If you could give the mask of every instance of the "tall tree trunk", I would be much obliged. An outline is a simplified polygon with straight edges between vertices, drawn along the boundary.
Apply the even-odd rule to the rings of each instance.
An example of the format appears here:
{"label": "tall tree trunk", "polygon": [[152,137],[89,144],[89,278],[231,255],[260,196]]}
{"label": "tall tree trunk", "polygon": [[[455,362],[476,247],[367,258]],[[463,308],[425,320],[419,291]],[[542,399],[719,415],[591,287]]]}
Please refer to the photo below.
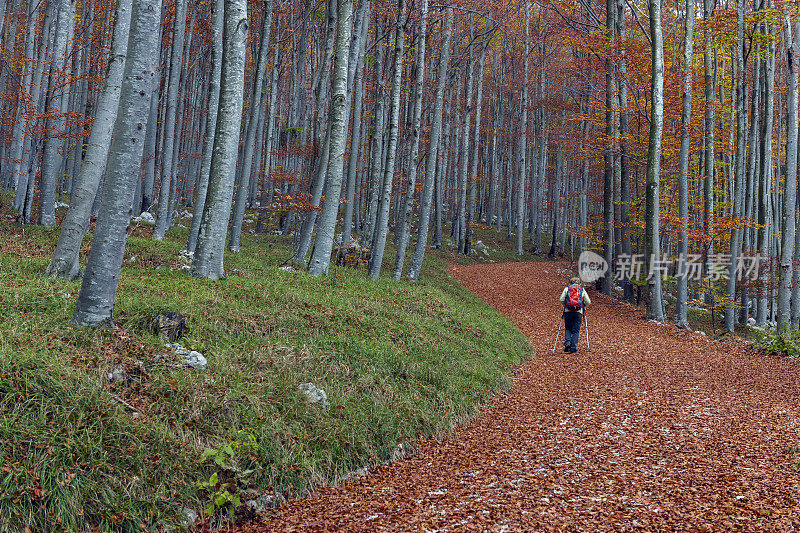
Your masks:
{"label": "tall tree trunk", "polygon": [[[770,229],[775,233],[775,225],[770,225],[770,206],[772,171],[772,143],[774,100],[775,68],[775,44],[773,39],[768,39],[765,70],[764,91],[764,108],[761,134],[760,139],[760,189],[758,211],[758,254],[762,260],[768,256],[770,245]],[[766,326],[767,316],[768,289],[764,278],[766,271],[762,268],[759,274],[759,288],[757,302],[757,325],[762,328]],[[774,25],[769,23],[766,30],[767,35],[774,35]],[[768,8],[772,8],[772,0],[767,3]]]}
{"label": "tall tree trunk", "polygon": [[[606,29],[610,43],[609,55],[606,61],[606,109],[605,113],[606,121],[606,152],[604,156],[605,169],[604,176],[603,210],[604,216],[604,257],[609,266],[609,271],[602,279],[601,287],[603,294],[611,294],[613,282],[611,272],[613,263],[614,241],[614,173],[615,149],[614,141],[615,137],[615,126],[614,122],[617,100],[615,94],[614,67],[614,61],[611,53],[615,45],[616,35],[616,0],[607,0],[606,4],[607,10]],[[647,0],[650,7],[652,20],[652,0]],[[651,144],[652,142],[652,123],[651,125]]]}
{"label": "tall tree trunk", "polygon": [[[750,223],[758,217],[754,213],[755,206],[758,199],[759,188],[757,187],[758,179],[757,165],[759,154],[760,112],[762,60],[760,56],[756,56],[753,65],[753,74],[750,109],[750,122],[746,149],[750,149],[747,155],[747,168],[746,173],[747,185],[745,195],[744,215]],[[751,301],[749,288],[746,283],[740,290],[740,302],[739,323],[747,324],[750,314]],[[750,225],[742,230],[743,234],[741,248],[741,253],[751,255],[754,247],[754,229]]]}
{"label": "tall tree trunk", "polygon": [[119,111],[115,125],[106,179],[102,194],[98,221],[73,319],[76,324],[90,326],[112,326],[114,301],[119,280],[126,240],[135,180],[140,173],[146,127],[142,120],[148,117],[150,97],[155,78],[155,62],[157,55],[157,40],[161,11],[161,0],[137,0],[133,5],[127,58],[119,103]]}
{"label": "tall tree trunk", "polygon": [[363,116],[362,118],[364,82],[365,54],[364,50],[369,28],[369,0],[364,0],[359,8],[359,17],[361,22],[357,21],[357,29],[360,23],[360,35],[358,51],[354,59],[356,63],[353,82],[354,92],[352,120],[353,122],[352,129],[351,146],[348,164],[345,211],[344,215],[342,243],[348,247],[352,240],[352,230],[355,207],[356,181],[358,180],[359,155],[361,143]]}
{"label": "tall tree trunk", "polygon": [[262,29],[257,66],[253,83],[250,107],[250,114],[246,132],[242,166],[230,231],[229,250],[233,252],[239,252],[241,234],[251,177],[253,157],[258,123],[262,118],[263,98],[262,94],[267,64],[272,21],[273,0],[266,0],[265,7],[265,16]]}
{"label": "tall tree trunk", "polygon": [[170,190],[176,171],[174,164],[176,129],[176,124],[179,119],[177,111],[181,74],[188,0],[176,0],[175,19],[173,33],[172,48],[166,100],[166,112],[163,131],[164,146],[160,188],[155,228],[152,239],[162,241],[171,223],[172,214],[170,210]]}
{"label": "tall tree trunk", "polygon": [[468,255],[471,253],[472,243],[474,215],[476,200],[476,192],[478,175],[478,165],[480,149],[480,126],[481,128],[484,73],[486,54],[491,35],[487,35],[483,37],[481,50],[478,62],[478,75],[476,91],[475,110],[475,123],[473,135],[472,162],[472,166],[469,177],[469,195],[467,203],[465,233],[464,255]]}
{"label": "tall tree trunk", "polygon": [[373,239],[378,200],[383,157],[383,139],[385,120],[383,89],[381,82],[384,56],[384,46],[379,37],[379,25],[376,25],[376,32],[375,73],[374,110],[375,124],[370,145],[370,163],[369,174],[370,192],[365,215],[365,221],[361,239],[361,246],[370,246]]}
{"label": "tall tree trunk", "polygon": [[142,198],[140,212],[148,212],[152,209],[154,202],[154,190],[156,167],[158,158],[157,151],[159,106],[159,97],[157,92],[159,81],[157,80],[155,90],[152,92],[148,120],[148,127],[145,138],[144,161],[142,192]]}
{"label": "tall tree trunk", "polygon": [[36,173],[38,164],[38,135],[34,129],[37,123],[37,116],[42,108],[44,98],[41,97],[46,94],[46,77],[45,70],[48,63],[47,58],[52,51],[53,42],[55,31],[54,21],[55,17],[55,3],[48,3],[46,8],[42,31],[42,41],[39,48],[32,85],[30,110],[26,120],[25,134],[22,154],[25,161],[12,206],[20,211],[19,221],[24,224],[30,224]]}
{"label": "tall tree trunk", "polygon": [[[626,17],[625,0],[618,0],[616,12],[617,16],[617,27],[616,31],[622,44],[620,53],[619,70],[620,74],[618,82],[620,136],[619,143],[620,189],[619,195],[620,203],[618,208],[620,221],[619,236],[621,247],[621,252],[628,257],[632,255],[630,209],[631,202],[630,181],[630,163],[628,153],[628,148],[630,132],[630,112],[628,108],[628,77],[625,38],[625,23]],[[634,284],[629,281],[623,281],[623,287],[624,299],[631,304],[635,303]]]}
{"label": "tall tree trunk", "polygon": [[335,229],[341,192],[348,125],[348,104],[347,91],[349,52],[351,40],[351,33],[353,0],[337,0],[338,19],[337,24],[337,36],[335,44],[335,62],[331,85],[331,98],[328,116],[330,142],[330,155],[328,159],[327,179],[325,186],[325,200],[319,219],[314,248],[309,266],[309,274],[320,275],[328,271],[335,235]]}
{"label": "tall tree trunk", "polygon": [[[419,277],[428,241],[428,230],[430,219],[431,206],[435,190],[442,188],[436,186],[436,169],[439,156],[446,79],[449,59],[453,20],[453,9],[451,5],[447,10],[443,31],[441,50],[437,70],[437,86],[434,103],[434,112],[431,124],[425,170],[426,174],[421,196],[416,245],[413,257],[409,266],[408,277],[415,282]],[[437,204],[441,205],[441,199],[437,199]]]}
{"label": "tall tree trunk", "polygon": [[401,280],[406,252],[410,238],[413,201],[415,189],[419,152],[425,61],[425,53],[428,11],[428,0],[422,0],[419,31],[417,44],[416,75],[413,98],[412,139],[411,149],[409,159],[408,179],[404,211],[401,215],[397,230],[399,233],[398,248],[393,275],[393,280]]}
{"label": "tall tree trunk", "polygon": [[224,256],[225,240],[230,216],[243,105],[245,54],[248,27],[246,0],[225,0],[222,68],[220,82],[220,97],[208,191],[202,217],[197,246],[191,268],[192,275],[199,278],[224,279]]}
{"label": "tall tree trunk", "polygon": [[[684,35],[684,79],[682,101],[682,120],[680,152],[679,156],[678,201],[679,233],[679,253],[681,265],[685,265],[688,257],[689,248],[688,237],[689,217],[688,202],[688,178],[691,136],[691,123],[692,91],[694,62],[693,61],[693,36],[695,16],[694,14],[695,6],[694,0],[686,0]],[[684,268],[677,276],[676,304],[674,322],[680,328],[689,329],[687,313],[688,287],[688,280],[687,273]]]}
{"label": "tall tree trunk", "polygon": [[[736,154],[732,195],[733,205],[732,215],[734,219],[740,219],[742,215],[744,201],[747,146],[747,114],[745,100],[745,80],[746,76],[744,54],[744,8],[746,3],[742,0],[738,0],[737,5],[736,75],[735,95],[736,99]],[[742,228],[737,224],[731,229],[730,250],[730,259],[727,286],[728,303],[725,309],[725,331],[733,333],[734,329],[736,313],[735,305],[738,256],[741,252]]]}
{"label": "tall tree trunk", "polygon": [[784,333],[790,326],[791,315],[790,304],[792,284],[792,262],[794,253],[796,224],[795,226],[798,150],[798,69],[800,69],[800,46],[797,41],[800,37],[800,20],[796,21],[793,36],[792,23],[789,14],[784,14],[784,42],[786,47],[787,81],[787,116],[786,168],[781,235],[780,284],[778,294],[777,333]]}
{"label": "tall tree trunk", "polygon": [[[465,85],[465,101],[461,131],[461,164],[458,173],[458,182],[457,227],[454,231],[454,239],[456,240],[458,253],[465,254],[466,218],[467,188],[470,153],[469,147],[470,141],[473,87],[474,64],[473,59],[472,34],[474,26],[471,20],[469,25],[470,29]],[[473,154],[474,158],[478,154]]]}
{"label": "tall tree trunk", "polygon": [[515,251],[517,255],[523,255],[523,234],[525,219],[525,183],[527,172],[527,140],[528,118],[528,74],[529,66],[530,6],[527,0],[524,5],[525,13],[524,51],[523,66],[523,87],[521,105],[521,116],[520,125],[521,131],[518,154],[519,162],[519,185],[517,193],[517,207],[516,240]]}
{"label": "tall tree trunk", "polygon": [[34,73],[34,42],[36,34],[36,15],[41,4],[36,2],[27,2],[27,25],[24,56],[24,61],[21,67],[22,77],[20,89],[20,102],[17,106],[17,112],[18,116],[13,128],[12,141],[10,149],[11,157],[8,174],[5,183],[9,188],[16,189],[20,181],[20,176],[25,170],[22,159],[29,113],[26,109],[27,105],[24,101],[24,96],[31,93]]}
{"label": "tall tree trunk", "polygon": [[48,137],[45,141],[42,164],[39,211],[38,223],[46,227],[51,227],[56,224],[55,213],[55,199],[58,174],[61,167],[61,159],[58,152],[63,144],[63,140],[60,135],[64,130],[66,123],[64,104],[69,77],[69,61],[67,54],[70,37],[74,23],[74,14],[71,0],[59,0],[53,55],[53,63],[50,74],[50,89],[47,95],[47,113],[46,128]]}
{"label": "tall tree trunk", "polygon": [[708,242],[705,251],[707,262],[707,271],[710,272],[711,261],[714,250],[714,189],[715,159],[714,104],[716,88],[715,82],[716,74],[715,62],[712,56],[713,52],[711,28],[711,21],[714,15],[714,0],[704,0],[705,40],[704,65],[704,92],[705,108],[704,121],[705,135],[704,144],[705,148],[704,159],[705,172],[704,189],[704,204],[705,236]]}
{"label": "tall tree trunk", "polygon": [[80,173],[75,182],[70,200],[70,206],[63,223],[56,248],[50,263],[46,270],[47,275],[71,279],[80,276],[79,253],[83,238],[87,230],[93,204],[109,155],[109,150],[112,140],[112,133],[116,120],[125,69],[127,49],[131,20],[131,0],[118,0],[115,20],[114,33],[105,80],[104,89],[98,101],[97,108]]}
{"label": "tall tree trunk", "polygon": [[220,83],[223,57],[224,5],[224,0],[214,0],[212,30],[213,37],[212,44],[211,74],[208,91],[208,108],[200,172],[197,183],[196,201],[186,249],[190,252],[195,252],[208,192],[209,183],[218,116],[220,97]]}
{"label": "tall tree trunk", "polygon": [[659,268],[660,254],[659,221],[659,193],[661,146],[663,127],[663,99],[664,67],[663,44],[661,21],[661,0],[649,0],[652,70],[651,97],[651,112],[646,181],[646,241],[650,259],[648,286],[647,319],[664,321],[661,286],[661,272]]}
{"label": "tall tree trunk", "polygon": [[387,137],[386,158],[381,195],[376,216],[376,222],[373,237],[369,265],[369,275],[374,281],[379,278],[388,231],[388,220],[394,173],[399,124],[399,119],[405,31],[407,5],[405,0],[399,0],[398,15],[395,30],[395,45],[394,68],[390,101],[389,120]]}

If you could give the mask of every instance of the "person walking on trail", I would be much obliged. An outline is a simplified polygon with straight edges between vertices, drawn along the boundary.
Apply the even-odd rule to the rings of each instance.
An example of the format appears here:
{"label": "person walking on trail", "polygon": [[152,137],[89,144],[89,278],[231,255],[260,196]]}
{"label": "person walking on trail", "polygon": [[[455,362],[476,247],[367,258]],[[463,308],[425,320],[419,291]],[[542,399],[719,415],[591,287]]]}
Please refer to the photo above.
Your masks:
{"label": "person walking on trail", "polygon": [[576,277],[570,278],[570,284],[564,288],[560,297],[560,301],[564,304],[564,310],[563,315],[565,332],[564,353],[576,353],[579,337],[579,333],[584,311],[586,305],[590,305],[591,301],[587,293],[581,285],[581,280]]}

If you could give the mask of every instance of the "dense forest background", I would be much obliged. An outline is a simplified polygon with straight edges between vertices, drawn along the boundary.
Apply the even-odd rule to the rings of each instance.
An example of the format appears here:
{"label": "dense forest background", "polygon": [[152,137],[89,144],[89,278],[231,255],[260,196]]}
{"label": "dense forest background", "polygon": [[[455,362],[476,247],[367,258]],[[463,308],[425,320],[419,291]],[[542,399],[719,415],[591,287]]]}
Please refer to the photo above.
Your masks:
{"label": "dense forest background", "polygon": [[[186,245],[194,277],[224,278],[223,250],[238,252],[248,208],[257,219],[253,231],[294,235],[294,265],[316,275],[328,272],[331,260],[365,259],[370,278],[380,277],[390,236],[396,252],[386,274],[417,280],[427,248],[451,243],[460,254],[474,253],[474,228],[489,225],[515,239],[516,252],[576,257],[583,249],[599,252],[613,269],[601,282],[603,293],[620,290],[629,302],[644,298],[650,318],[665,320],[664,292],[674,301],[675,323],[688,328],[687,305],[723,312],[728,332],[739,322],[785,329],[800,324],[800,293],[796,223],[798,19],[793,5],[773,2],[626,2],[453,2],[353,0],[187,1],[4,0],[0,6],[0,44],[2,48],[0,174],[19,223],[62,228],[47,274],[71,279],[85,273],[74,319],[92,326],[110,321],[127,233],[132,224],[154,224],[152,239],[163,240],[183,209],[194,213]],[[93,230],[94,241],[82,270],[80,249],[85,233]],[[57,217],[57,207],[68,204],[66,215]]]}

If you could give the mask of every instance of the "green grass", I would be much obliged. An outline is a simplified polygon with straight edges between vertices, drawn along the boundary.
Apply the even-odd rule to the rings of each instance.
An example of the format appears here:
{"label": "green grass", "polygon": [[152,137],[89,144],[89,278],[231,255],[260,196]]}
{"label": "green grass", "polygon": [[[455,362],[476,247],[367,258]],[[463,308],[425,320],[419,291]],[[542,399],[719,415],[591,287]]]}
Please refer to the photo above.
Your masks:
{"label": "green grass", "polygon": [[[532,355],[526,339],[506,320],[456,283],[446,271],[450,253],[428,253],[420,282],[369,281],[363,270],[333,267],[329,276],[315,277],[276,268],[292,255],[289,238],[244,234],[241,253],[225,255],[229,277],[217,282],[193,279],[179,268],[186,229],[175,227],[161,243],[141,236],[129,238],[114,315],[121,329],[103,333],[69,325],[80,284],[42,277],[58,232],[34,227],[23,229],[2,218],[0,234],[0,276],[0,531],[30,526],[37,530],[148,530],[176,523],[183,505],[201,512],[211,495],[196,486],[214,473],[244,500],[266,492],[288,498],[324,483],[335,483],[353,469],[389,461],[399,443],[409,450],[417,439],[447,431],[475,414],[496,391],[508,385],[509,369]],[[207,355],[209,370],[171,369],[154,359],[164,343],[147,331],[151,317],[167,309],[187,316],[190,331],[180,342]],[[326,391],[332,407],[327,411],[308,403],[297,388],[307,381]],[[235,458],[221,466],[200,460],[205,448],[221,449],[230,442]],[[106,381],[103,376],[120,364],[136,379],[125,385]],[[116,398],[138,409],[138,419]],[[388,253],[383,265],[391,269],[394,257]]]}

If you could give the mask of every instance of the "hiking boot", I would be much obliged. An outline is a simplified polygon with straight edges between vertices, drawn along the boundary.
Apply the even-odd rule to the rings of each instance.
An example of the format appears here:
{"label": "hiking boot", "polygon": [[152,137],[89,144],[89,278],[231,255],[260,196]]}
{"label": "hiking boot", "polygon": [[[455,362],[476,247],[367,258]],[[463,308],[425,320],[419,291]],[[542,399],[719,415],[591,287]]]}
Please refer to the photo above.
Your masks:
{"label": "hiking boot", "polygon": [[571,347],[569,353],[577,353],[577,349],[576,347],[572,347],[572,349]]}
{"label": "hiking boot", "polygon": [[571,348],[568,346],[564,346],[563,352],[565,353],[569,353],[571,352]]}

